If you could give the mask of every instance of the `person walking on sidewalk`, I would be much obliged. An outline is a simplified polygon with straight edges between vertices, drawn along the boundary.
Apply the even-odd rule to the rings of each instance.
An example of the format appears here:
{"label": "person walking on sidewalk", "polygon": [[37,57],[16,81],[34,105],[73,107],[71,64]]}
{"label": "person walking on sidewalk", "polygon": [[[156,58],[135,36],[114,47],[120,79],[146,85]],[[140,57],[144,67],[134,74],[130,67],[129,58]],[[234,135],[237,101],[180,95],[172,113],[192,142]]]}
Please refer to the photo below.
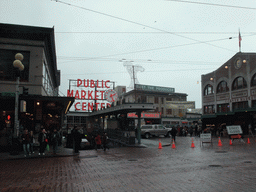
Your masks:
{"label": "person walking on sidewalk", "polygon": [[74,127],[73,135],[74,147],[74,151],[75,153],[79,153],[80,146],[82,137],[81,136],[81,135],[78,130],[77,126]]}
{"label": "person walking on sidewalk", "polygon": [[26,130],[25,128],[24,133],[22,136],[22,141],[24,154],[25,158],[27,155],[31,155],[30,148],[30,136],[27,129]]}
{"label": "person walking on sidewalk", "polygon": [[38,142],[40,143],[39,154],[39,155],[43,154],[41,155],[45,155],[45,150],[48,142],[48,138],[46,132],[46,131],[43,127],[38,137]]}
{"label": "person walking on sidewalk", "polygon": [[177,130],[174,126],[171,131],[171,133],[173,141],[175,141],[177,132]]}
{"label": "person walking on sidewalk", "polygon": [[106,151],[106,149],[109,149],[108,145],[107,147],[108,139],[107,133],[104,133],[103,137],[102,138],[103,150]]}
{"label": "person walking on sidewalk", "polygon": [[34,153],[34,146],[35,140],[34,136],[33,131],[30,131],[30,149],[31,153]]}
{"label": "person walking on sidewalk", "polygon": [[54,131],[51,135],[51,139],[53,150],[53,154],[56,154],[57,152],[58,144],[58,140],[59,142],[60,137],[59,133],[58,133],[56,128],[54,128]]}
{"label": "person walking on sidewalk", "polygon": [[95,148],[96,150],[101,148],[101,137],[99,133],[98,134],[95,138],[96,146]]}

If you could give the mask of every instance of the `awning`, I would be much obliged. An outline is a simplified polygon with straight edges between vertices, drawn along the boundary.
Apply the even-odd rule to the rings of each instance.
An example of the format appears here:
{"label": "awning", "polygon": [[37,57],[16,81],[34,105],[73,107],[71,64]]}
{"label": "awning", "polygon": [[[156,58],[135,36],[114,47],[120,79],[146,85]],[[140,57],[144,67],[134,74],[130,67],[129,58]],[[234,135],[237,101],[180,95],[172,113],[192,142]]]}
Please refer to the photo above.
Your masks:
{"label": "awning", "polygon": [[202,115],[201,119],[212,118],[216,118],[218,116],[214,114],[212,115],[208,114],[210,115]]}
{"label": "awning", "polygon": [[64,111],[65,115],[67,113],[74,102],[75,98],[73,97],[66,97],[50,96],[33,95],[23,96],[25,95],[20,95],[20,100],[27,100],[42,101],[47,101],[52,102],[56,104],[57,107],[58,105],[58,110]]}

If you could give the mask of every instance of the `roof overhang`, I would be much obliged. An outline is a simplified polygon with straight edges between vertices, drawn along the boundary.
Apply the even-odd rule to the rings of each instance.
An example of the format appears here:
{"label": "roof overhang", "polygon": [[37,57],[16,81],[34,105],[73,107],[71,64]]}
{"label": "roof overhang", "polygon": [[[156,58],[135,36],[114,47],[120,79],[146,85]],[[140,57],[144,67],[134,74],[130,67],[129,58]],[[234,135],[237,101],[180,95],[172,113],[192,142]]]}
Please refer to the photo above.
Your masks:
{"label": "roof overhang", "polygon": [[119,105],[104,109],[100,110],[90,113],[89,117],[90,116],[99,116],[110,115],[121,114],[125,114],[133,112],[139,112],[151,110],[155,110],[155,106],[151,103],[139,104],[141,103],[134,103],[130,104],[125,104]]}
{"label": "roof overhang", "polygon": [[25,99],[23,100],[28,100],[43,101],[47,101],[57,103],[58,103],[60,107],[61,105],[61,111],[64,111],[65,115],[68,112],[73,103],[74,103],[75,99],[74,97],[66,97],[50,96],[46,96],[34,95],[30,95],[26,96],[20,95],[20,100]]}

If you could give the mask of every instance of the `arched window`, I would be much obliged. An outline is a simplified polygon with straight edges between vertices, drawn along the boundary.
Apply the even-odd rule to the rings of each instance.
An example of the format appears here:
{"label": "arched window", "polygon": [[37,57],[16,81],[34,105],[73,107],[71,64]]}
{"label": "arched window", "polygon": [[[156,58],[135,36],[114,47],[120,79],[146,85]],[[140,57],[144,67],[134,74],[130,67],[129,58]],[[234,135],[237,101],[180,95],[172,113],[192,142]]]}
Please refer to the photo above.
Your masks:
{"label": "arched window", "polygon": [[251,87],[256,86],[256,74],[254,74],[251,80]]}
{"label": "arched window", "polygon": [[207,85],[206,86],[204,90],[204,95],[209,95],[214,93],[213,88],[213,86],[209,84]]}
{"label": "arched window", "polygon": [[217,89],[217,93],[229,92],[227,91],[229,91],[229,87],[227,86],[227,82],[226,81],[222,81],[218,84]]}
{"label": "arched window", "polygon": [[246,88],[247,87],[247,83],[244,78],[240,76],[241,77],[237,77],[234,81],[232,86],[232,90],[236,90]]}

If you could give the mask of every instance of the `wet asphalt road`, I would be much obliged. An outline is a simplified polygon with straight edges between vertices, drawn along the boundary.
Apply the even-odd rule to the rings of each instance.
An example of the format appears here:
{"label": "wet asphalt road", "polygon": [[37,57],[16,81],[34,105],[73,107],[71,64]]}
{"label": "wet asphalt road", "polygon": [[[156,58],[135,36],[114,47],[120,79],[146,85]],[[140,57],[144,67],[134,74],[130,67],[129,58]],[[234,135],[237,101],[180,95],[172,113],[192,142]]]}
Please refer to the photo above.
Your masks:
{"label": "wet asphalt road", "polygon": [[[213,145],[207,144],[200,146],[200,137],[193,138],[195,148],[191,148],[192,138],[188,137],[177,137],[175,145],[177,149],[172,149],[171,138],[152,138],[148,140],[142,139],[142,143],[148,148],[136,148],[126,147],[112,148],[105,152],[101,150],[81,150],[79,156],[67,157],[44,158],[24,159],[5,161],[0,161],[0,191],[88,191],[200,191],[204,192],[235,191],[256,191],[256,150],[255,152],[256,142],[250,137],[251,144],[241,142],[236,140],[230,146],[228,138],[221,138],[222,146],[218,147],[218,138],[213,138]],[[160,140],[163,149],[158,149]]]}

